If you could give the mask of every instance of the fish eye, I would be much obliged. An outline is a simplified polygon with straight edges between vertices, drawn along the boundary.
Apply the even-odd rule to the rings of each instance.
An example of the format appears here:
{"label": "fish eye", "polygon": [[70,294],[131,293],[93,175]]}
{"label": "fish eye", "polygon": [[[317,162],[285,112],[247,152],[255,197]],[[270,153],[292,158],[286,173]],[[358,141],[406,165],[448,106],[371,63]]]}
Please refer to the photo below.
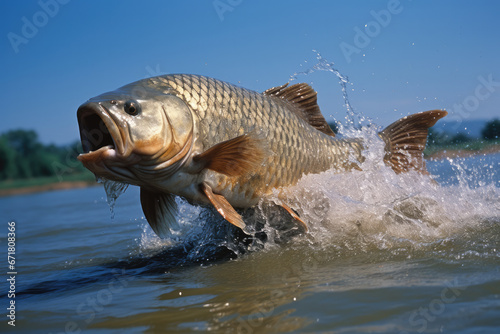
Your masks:
{"label": "fish eye", "polygon": [[138,103],[134,101],[127,101],[124,106],[124,111],[128,114],[134,116],[138,115],[140,111],[140,107]]}

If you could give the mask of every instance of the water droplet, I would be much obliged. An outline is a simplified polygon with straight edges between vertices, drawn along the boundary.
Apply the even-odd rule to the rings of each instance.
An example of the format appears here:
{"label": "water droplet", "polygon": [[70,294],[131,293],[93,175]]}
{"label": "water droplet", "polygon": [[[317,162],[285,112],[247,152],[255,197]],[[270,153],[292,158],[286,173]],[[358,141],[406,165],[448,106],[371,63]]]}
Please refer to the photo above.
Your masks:
{"label": "water droplet", "polygon": [[103,183],[104,187],[107,197],[107,202],[110,208],[111,215],[111,219],[114,219],[115,214],[114,209],[115,204],[118,197],[125,192],[128,187],[128,184],[123,183],[116,181],[109,180],[104,178],[98,177],[97,180],[98,183]]}

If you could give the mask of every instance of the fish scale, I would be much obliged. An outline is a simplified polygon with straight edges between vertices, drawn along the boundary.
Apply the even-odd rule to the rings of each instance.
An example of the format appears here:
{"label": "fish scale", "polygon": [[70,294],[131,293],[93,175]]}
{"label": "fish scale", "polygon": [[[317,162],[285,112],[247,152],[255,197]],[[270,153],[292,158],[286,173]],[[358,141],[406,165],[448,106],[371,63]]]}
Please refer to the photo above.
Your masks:
{"label": "fish scale", "polygon": [[[337,139],[316,105],[316,94],[308,84],[284,85],[259,93],[211,78],[197,75],[173,74],[141,80],[91,99],[78,109],[78,117],[84,153],[78,159],[99,177],[141,186],[141,202],[146,218],[156,233],[161,236],[168,235],[175,224],[176,208],[175,196],[182,196],[194,203],[211,204],[229,222],[243,229],[246,225],[234,208],[248,208],[267,198],[275,189],[294,185],[305,175],[333,169],[343,172],[362,167],[364,145],[362,139]],[[433,110],[408,116],[393,123],[379,134],[385,145],[384,161],[398,173],[413,169],[426,172],[421,150],[425,147],[428,128],[445,115],[445,111]],[[281,203],[294,219],[307,226],[286,203]],[[92,134],[107,129],[102,135],[103,142],[98,144]]]}
{"label": "fish scale", "polygon": [[[163,77],[163,82],[179,92],[183,99],[191,106],[198,117],[198,127],[201,135],[204,148],[208,148],[218,143],[251,131],[259,131],[263,137],[272,140],[269,146],[271,150],[271,157],[254,173],[265,177],[257,179],[250,176],[245,176],[233,179],[222,175],[218,177],[220,183],[230,189],[217,188],[213,189],[223,193],[228,193],[233,190],[231,185],[238,184],[245,186],[239,188],[244,192],[249,188],[253,190],[256,197],[268,192],[272,188],[295,184],[304,174],[320,172],[336,166],[343,166],[347,169],[351,169],[349,162],[350,157],[341,156],[337,146],[342,145],[351,146],[352,140],[338,140],[313,129],[310,125],[288,110],[293,107],[276,98],[264,96],[258,93],[224,83],[214,79],[190,75],[172,75]],[[356,140],[352,153],[352,158],[361,160],[362,143]],[[205,98],[203,91],[207,92],[206,96],[216,96],[213,100]],[[194,94],[200,96],[200,100],[192,102]],[[206,108],[200,108],[200,104],[206,104]]]}

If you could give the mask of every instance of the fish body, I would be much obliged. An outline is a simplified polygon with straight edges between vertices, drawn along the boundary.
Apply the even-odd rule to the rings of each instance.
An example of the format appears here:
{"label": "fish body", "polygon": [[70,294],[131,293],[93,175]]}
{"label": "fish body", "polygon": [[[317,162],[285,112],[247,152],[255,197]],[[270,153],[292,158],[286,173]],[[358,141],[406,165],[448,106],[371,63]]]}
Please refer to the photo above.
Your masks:
{"label": "fish body", "polygon": [[[364,146],[361,139],[338,139],[325,121],[316,102],[316,93],[308,84],[285,85],[272,88],[260,93],[204,76],[179,74],[154,77],[138,81],[91,99],[80,107],[77,112],[84,154],[78,156],[84,165],[99,177],[141,186],[141,202],[146,218],[158,235],[167,235],[175,223],[175,196],[181,196],[194,203],[213,205],[229,222],[243,229],[246,225],[234,208],[247,208],[255,205],[274,190],[295,184],[304,175],[333,169],[347,171],[360,168]],[[422,152],[427,135],[427,128],[446,115],[445,111],[435,110],[413,115],[394,123],[379,134],[386,143],[386,162],[398,172],[410,169],[423,169]],[[284,208],[301,224],[306,225],[292,209],[283,204]]]}

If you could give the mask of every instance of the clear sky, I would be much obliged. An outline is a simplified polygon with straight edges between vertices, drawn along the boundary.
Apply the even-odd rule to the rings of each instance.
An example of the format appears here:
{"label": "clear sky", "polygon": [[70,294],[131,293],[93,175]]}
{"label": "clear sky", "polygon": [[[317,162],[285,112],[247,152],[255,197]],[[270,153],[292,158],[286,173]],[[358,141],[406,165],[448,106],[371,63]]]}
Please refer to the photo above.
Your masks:
{"label": "clear sky", "polygon": [[[430,109],[447,109],[450,113],[449,120],[486,119],[500,116],[500,1],[409,1],[290,1],[211,0],[205,1],[131,1],[27,0],[0,2],[1,66],[0,86],[2,98],[0,133],[13,128],[35,129],[44,143],[66,144],[79,138],[76,116],[77,107],[90,98],[144,77],[172,73],[190,73],[207,75],[259,91],[285,83],[293,73],[305,70],[315,64],[315,55],[311,50],[316,49],[350,80],[348,87],[349,99],[355,110],[375,120],[377,124],[386,125],[404,115]],[[332,73],[317,72],[299,79],[313,84],[319,95],[319,104],[326,117],[342,120],[346,113],[338,80]]]}

